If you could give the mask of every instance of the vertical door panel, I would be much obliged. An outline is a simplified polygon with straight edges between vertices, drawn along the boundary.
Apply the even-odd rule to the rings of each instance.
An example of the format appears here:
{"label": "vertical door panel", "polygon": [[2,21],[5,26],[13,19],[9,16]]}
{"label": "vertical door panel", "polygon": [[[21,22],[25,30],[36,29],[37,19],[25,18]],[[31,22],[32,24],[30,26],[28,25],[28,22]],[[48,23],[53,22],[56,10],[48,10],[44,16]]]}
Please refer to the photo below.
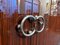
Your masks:
{"label": "vertical door panel", "polygon": [[0,9],[0,45],[2,45],[2,21],[3,15],[2,17],[3,13]]}
{"label": "vertical door panel", "polygon": [[60,16],[49,16],[48,27],[48,29],[46,29],[44,35],[45,33],[45,38],[44,36],[45,40],[45,44],[48,45],[60,45],[60,34],[59,30],[60,26],[59,27],[60,23],[60,20],[59,22],[60,18],[59,19]]}

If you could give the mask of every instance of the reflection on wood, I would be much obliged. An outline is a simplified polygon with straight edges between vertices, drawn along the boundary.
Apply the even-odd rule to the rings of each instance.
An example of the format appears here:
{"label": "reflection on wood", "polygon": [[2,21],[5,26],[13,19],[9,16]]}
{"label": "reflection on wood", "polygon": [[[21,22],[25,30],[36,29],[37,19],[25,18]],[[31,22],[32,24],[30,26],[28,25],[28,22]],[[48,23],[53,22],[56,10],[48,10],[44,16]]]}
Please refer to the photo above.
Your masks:
{"label": "reflection on wood", "polygon": [[45,36],[45,38],[44,36],[45,40],[45,44],[48,45],[60,45],[60,16],[49,16],[48,26],[48,30],[45,30],[45,34],[44,32]]}

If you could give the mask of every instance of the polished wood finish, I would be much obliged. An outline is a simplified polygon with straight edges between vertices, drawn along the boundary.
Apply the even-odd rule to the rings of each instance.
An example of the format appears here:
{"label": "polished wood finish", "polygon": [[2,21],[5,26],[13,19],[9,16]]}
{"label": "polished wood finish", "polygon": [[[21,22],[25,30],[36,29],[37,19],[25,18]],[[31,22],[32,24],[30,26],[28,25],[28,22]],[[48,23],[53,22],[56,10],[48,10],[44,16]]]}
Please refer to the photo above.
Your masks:
{"label": "polished wood finish", "polygon": [[[19,15],[17,11],[17,9],[12,15],[2,12],[0,12],[0,45],[60,45],[60,16],[50,16],[46,15],[48,16],[44,18],[46,19],[45,22],[46,20],[46,25],[44,31],[40,33],[36,33],[32,36],[30,37],[26,37],[21,34],[22,36],[19,35],[16,31],[16,25],[17,25],[19,20],[22,20],[24,16],[26,16],[24,12],[25,11],[24,8],[24,3],[23,4],[24,0],[22,0],[21,5],[22,3],[21,8],[22,8],[24,9],[21,9],[21,13]],[[35,16],[36,15],[39,15],[39,13],[31,13]],[[26,26],[28,29],[29,25],[29,24],[28,21]],[[28,28],[27,26],[28,24]]]}
{"label": "polished wood finish", "polygon": [[[48,23],[47,28],[48,29],[44,28],[46,29],[42,32],[40,33],[35,33],[33,36],[29,37],[23,37],[25,36],[21,37],[17,35],[15,27],[18,22],[18,20],[22,19],[24,16],[25,15],[20,15],[19,17],[19,15],[16,11],[12,16],[1,13],[0,17],[1,15],[0,28],[1,29],[0,32],[1,32],[0,35],[0,40],[1,38],[0,43],[2,45],[46,45],[44,44],[49,45],[60,45],[60,23],[59,19],[60,21],[60,16],[47,16],[46,20],[47,19],[48,19],[47,23],[48,21],[47,25]],[[3,16],[2,17],[2,15],[3,15]]]}
{"label": "polished wood finish", "polygon": [[[16,29],[15,29],[16,24],[17,24],[18,20],[21,18],[22,19],[24,17],[24,15],[21,15],[19,16],[17,12],[16,12],[11,16],[9,15],[8,17],[6,14],[2,14],[3,15],[3,20],[2,20],[2,23],[1,23],[2,25],[0,25],[1,26],[0,28],[2,27],[4,29],[0,30],[2,32],[0,33],[0,39],[2,39],[0,40],[1,43],[0,43],[1,45],[45,45],[46,44],[46,45],[60,45],[60,21],[59,21],[60,20],[60,16],[47,16],[48,21],[47,21],[48,23],[47,24],[48,24],[47,27],[48,29],[45,28],[45,30],[43,32],[40,33],[36,33],[32,36],[31,37],[24,37],[25,36],[21,37],[17,35],[17,33],[16,33]],[[18,17],[19,17],[19,18]],[[3,23],[3,24],[2,23]],[[2,37],[2,38],[1,38]]]}
{"label": "polished wood finish", "polygon": [[48,29],[45,30],[45,38],[44,36],[45,40],[45,44],[48,45],[60,45],[60,23],[59,19],[60,21],[60,16],[49,16]]}
{"label": "polished wood finish", "polygon": [[2,17],[3,13],[4,12],[0,11],[0,45],[2,44],[1,40],[2,36],[1,38],[2,34],[1,36],[2,32]]}

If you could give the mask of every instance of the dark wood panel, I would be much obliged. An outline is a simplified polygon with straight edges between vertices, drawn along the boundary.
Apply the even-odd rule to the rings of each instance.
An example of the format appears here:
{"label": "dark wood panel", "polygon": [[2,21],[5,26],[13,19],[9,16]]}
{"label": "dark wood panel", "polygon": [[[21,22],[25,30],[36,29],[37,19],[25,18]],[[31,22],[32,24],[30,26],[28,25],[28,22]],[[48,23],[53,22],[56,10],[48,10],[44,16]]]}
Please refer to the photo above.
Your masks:
{"label": "dark wood panel", "polygon": [[7,39],[8,35],[8,24],[7,20],[6,15],[3,15],[3,23],[2,21],[3,25],[3,29],[2,40],[2,45],[8,45],[8,37]]}
{"label": "dark wood panel", "polygon": [[60,45],[60,33],[58,29],[60,28],[60,16],[49,16],[49,21],[48,26],[48,30],[45,30],[45,34],[44,32],[45,36],[45,38],[44,36],[45,40],[45,45]]}
{"label": "dark wood panel", "polygon": [[3,13],[3,12],[0,11],[0,45],[2,45],[2,40],[1,42],[2,38],[2,19],[3,15],[2,17]]}

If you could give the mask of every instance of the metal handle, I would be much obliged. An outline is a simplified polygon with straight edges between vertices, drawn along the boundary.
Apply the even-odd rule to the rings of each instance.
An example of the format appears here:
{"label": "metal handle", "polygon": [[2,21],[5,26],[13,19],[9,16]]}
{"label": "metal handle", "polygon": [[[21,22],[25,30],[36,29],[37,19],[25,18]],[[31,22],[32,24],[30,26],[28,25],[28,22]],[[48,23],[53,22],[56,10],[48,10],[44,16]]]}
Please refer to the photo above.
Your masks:
{"label": "metal handle", "polygon": [[[36,29],[36,31],[40,33],[41,32],[44,30],[45,24],[45,20],[43,16],[34,16],[37,18],[35,19],[39,21],[39,24],[39,25],[43,25],[41,29],[40,30]],[[41,17],[42,21],[40,21],[39,20]],[[37,26],[37,23],[36,24]]]}
{"label": "metal handle", "polygon": [[31,18],[35,20],[36,18],[35,17],[31,15],[26,15],[28,16],[24,17],[21,23],[20,28],[21,26],[21,30],[23,34],[23,35],[28,36],[30,36],[34,34],[35,33],[35,29],[34,28],[32,32],[30,29],[29,34],[25,33],[23,27],[23,26],[25,22],[28,18]]}
{"label": "metal handle", "polygon": [[[20,21],[20,23],[17,25],[18,31],[20,33],[20,30],[24,36],[32,36],[35,32],[39,32],[39,33],[43,31],[45,26],[45,20],[43,16],[35,16],[35,17],[33,15],[27,15],[27,16],[25,16],[22,20],[22,21]],[[26,20],[29,20],[29,23],[31,23],[31,22],[35,22],[35,26],[32,26],[32,24],[31,25],[32,26],[31,29],[28,31],[28,33],[26,33],[26,31],[24,31],[24,24]],[[39,26],[39,28],[41,27],[39,25],[42,25],[42,28],[38,30],[38,29],[36,29]],[[42,19],[42,21],[39,20]],[[37,24],[36,22],[38,22]],[[36,25],[38,25],[36,26]],[[39,23],[39,24],[38,23]],[[30,27],[29,27],[30,28]],[[28,30],[28,29],[27,29]]]}

